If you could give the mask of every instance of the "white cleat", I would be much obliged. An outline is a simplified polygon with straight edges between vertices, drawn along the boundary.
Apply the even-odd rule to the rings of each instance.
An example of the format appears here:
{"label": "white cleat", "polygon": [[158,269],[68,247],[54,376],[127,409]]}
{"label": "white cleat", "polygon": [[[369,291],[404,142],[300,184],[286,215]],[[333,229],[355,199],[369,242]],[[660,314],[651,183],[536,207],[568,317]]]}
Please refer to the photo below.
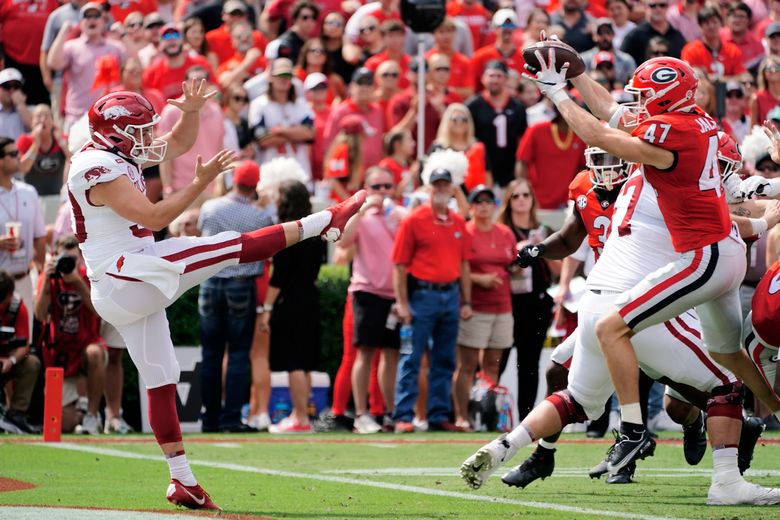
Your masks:
{"label": "white cleat", "polygon": [[496,470],[503,464],[510,460],[517,452],[517,448],[513,447],[506,439],[506,433],[481,448],[461,465],[460,470],[461,476],[468,485],[474,489],[479,489]]}
{"label": "white cleat", "polygon": [[753,483],[748,482],[741,478],[728,483],[713,482],[709,489],[707,501],[707,505],[737,505],[741,504],[752,505],[771,505],[780,504],[780,489],[764,487]]}

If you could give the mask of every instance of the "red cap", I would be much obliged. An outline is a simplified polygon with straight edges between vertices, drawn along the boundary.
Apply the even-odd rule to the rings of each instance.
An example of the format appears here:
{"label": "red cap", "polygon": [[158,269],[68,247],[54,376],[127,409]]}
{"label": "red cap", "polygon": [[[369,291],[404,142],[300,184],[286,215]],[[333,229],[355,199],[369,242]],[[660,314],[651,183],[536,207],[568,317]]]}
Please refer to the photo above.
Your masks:
{"label": "red cap", "polygon": [[260,170],[258,165],[254,161],[246,160],[240,163],[235,169],[233,175],[233,184],[249,187],[254,187],[258,184],[260,177]]}
{"label": "red cap", "polygon": [[352,114],[343,118],[341,122],[341,127],[343,132],[349,135],[360,134],[365,134],[365,119],[358,115]]}
{"label": "red cap", "polygon": [[614,54],[610,52],[606,51],[599,51],[594,57],[594,66],[597,66],[603,63],[610,63],[614,65],[615,61]]}

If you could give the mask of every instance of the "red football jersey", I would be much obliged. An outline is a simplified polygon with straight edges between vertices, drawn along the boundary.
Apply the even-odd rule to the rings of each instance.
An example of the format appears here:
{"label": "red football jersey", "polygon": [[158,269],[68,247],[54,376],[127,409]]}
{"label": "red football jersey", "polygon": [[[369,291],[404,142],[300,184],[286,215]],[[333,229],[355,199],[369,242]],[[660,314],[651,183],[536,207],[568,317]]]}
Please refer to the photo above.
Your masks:
{"label": "red football jersey", "polygon": [[647,165],[643,166],[646,178],[657,192],[658,204],[670,233],[675,251],[685,252],[719,242],[731,232],[731,222],[719,172],[716,156],[718,148],[717,122],[698,108],[690,112],[675,112],[653,116],[645,120],[632,131],[633,135],[675,154],[675,161],[669,169],[663,170]]}
{"label": "red football jersey", "polygon": [[755,291],[752,301],[752,322],[754,331],[765,345],[773,347],[780,348],[780,304],[780,261],[776,261],[763,276]]}
{"label": "red football jersey", "polygon": [[584,223],[588,234],[587,240],[595,255],[597,261],[609,234],[612,215],[614,211],[614,203],[606,200],[600,201],[594,190],[589,170],[582,170],[569,185],[569,199],[572,200]]}

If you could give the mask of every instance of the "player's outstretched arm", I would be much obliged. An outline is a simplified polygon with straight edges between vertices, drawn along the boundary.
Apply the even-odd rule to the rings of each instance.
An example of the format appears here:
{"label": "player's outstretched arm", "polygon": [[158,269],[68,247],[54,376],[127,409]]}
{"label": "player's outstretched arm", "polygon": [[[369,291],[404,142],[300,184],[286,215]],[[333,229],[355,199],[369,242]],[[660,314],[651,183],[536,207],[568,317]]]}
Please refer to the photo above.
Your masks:
{"label": "player's outstretched arm", "polygon": [[229,169],[236,158],[235,153],[229,150],[222,150],[204,164],[198,155],[195,177],[190,185],[157,203],[151,203],[147,197],[133,186],[129,178],[123,175],[109,182],[96,184],[90,191],[90,199],[93,204],[108,206],[119,215],[148,229],[155,231],[163,229],[192,204],[192,203],[216,177],[220,173]]}
{"label": "player's outstretched arm", "polygon": [[[619,105],[605,87],[594,80],[587,74],[581,74],[570,80],[581,96],[586,105],[593,114],[599,119],[610,123],[613,116],[619,109]],[[610,125],[616,128],[617,125]]]}
{"label": "player's outstretched arm", "polygon": [[165,155],[161,161],[174,159],[189,150],[194,144],[199,132],[199,112],[209,98],[213,97],[217,92],[216,88],[210,92],[206,91],[207,85],[205,80],[197,81],[193,79],[189,82],[182,82],[183,96],[177,99],[169,99],[167,103],[182,110],[182,115],[171,131],[160,138],[168,143]]}

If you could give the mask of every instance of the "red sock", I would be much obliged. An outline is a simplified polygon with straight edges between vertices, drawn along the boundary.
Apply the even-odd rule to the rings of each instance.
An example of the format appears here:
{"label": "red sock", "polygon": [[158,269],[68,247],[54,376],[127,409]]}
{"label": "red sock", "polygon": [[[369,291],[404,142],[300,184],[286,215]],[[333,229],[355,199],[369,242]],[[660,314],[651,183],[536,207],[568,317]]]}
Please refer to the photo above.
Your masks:
{"label": "red sock", "polygon": [[255,231],[241,234],[241,244],[242,246],[239,258],[239,263],[246,263],[264,260],[271,257],[276,253],[286,247],[286,237],[282,225],[276,225],[265,227]]}
{"label": "red sock", "polygon": [[348,294],[345,306],[343,322],[343,353],[341,363],[335,378],[332,408],[333,415],[344,415],[351,395],[351,372],[356,358],[357,350],[352,344],[353,332],[352,297]]}
{"label": "red sock", "polygon": [[371,414],[377,417],[381,416],[385,413],[384,406],[384,400],[380,385],[379,386],[378,370],[381,354],[381,348],[377,348],[372,361],[369,384],[369,409]]}
{"label": "red sock", "polygon": [[176,407],[176,384],[169,384],[157,388],[147,389],[148,403],[148,417],[150,425],[157,441],[160,445],[169,443],[182,442],[182,437]]}

